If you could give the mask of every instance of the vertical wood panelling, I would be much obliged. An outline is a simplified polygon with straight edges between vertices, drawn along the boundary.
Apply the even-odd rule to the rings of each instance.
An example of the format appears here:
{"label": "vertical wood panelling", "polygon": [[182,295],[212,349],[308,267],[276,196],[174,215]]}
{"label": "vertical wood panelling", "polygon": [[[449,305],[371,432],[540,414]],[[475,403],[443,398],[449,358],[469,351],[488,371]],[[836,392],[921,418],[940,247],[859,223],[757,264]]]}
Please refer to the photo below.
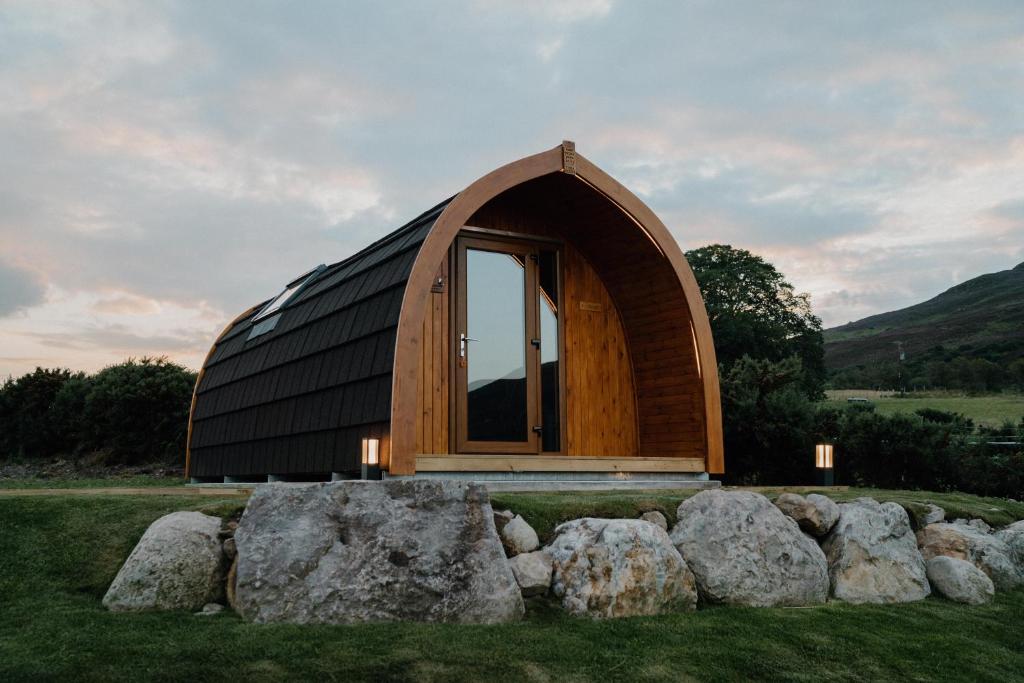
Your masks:
{"label": "vertical wood panelling", "polygon": [[589,263],[569,244],[563,250],[566,387],[568,421],[566,432],[568,454],[578,456],[638,456],[638,440],[632,372],[625,335],[614,302]]}
{"label": "vertical wood panelling", "polygon": [[449,440],[448,374],[449,320],[448,261],[447,256],[438,271],[438,275],[444,279],[443,291],[432,292],[423,325],[423,343],[421,347],[420,362],[417,385],[417,405],[416,422],[417,438],[416,447],[418,453],[446,453],[450,451]]}

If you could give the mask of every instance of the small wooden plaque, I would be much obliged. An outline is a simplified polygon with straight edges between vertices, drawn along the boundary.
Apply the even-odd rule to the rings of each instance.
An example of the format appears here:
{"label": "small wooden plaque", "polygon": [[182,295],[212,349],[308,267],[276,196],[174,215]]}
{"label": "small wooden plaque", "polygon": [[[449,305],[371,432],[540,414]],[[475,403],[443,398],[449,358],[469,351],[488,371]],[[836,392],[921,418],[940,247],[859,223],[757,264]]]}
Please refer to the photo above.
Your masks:
{"label": "small wooden plaque", "polygon": [[602,304],[594,302],[590,302],[580,301],[579,306],[580,310],[595,312],[601,312],[603,309]]}

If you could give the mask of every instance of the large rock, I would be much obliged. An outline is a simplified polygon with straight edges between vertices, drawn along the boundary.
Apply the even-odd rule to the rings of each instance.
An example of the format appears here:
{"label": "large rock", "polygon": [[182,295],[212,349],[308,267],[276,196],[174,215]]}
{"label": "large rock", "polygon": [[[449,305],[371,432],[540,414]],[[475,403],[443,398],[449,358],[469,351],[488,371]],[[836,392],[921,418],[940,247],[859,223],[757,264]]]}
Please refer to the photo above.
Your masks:
{"label": "large rock", "polygon": [[504,525],[500,532],[500,537],[503,545],[509,556],[513,556],[534,551],[539,547],[539,539],[534,529],[520,516],[516,515]]}
{"label": "large rock", "polygon": [[785,515],[762,495],[744,491],[706,490],[684,501],[678,508],[678,521],[671,534],[671,539],[696,576],[701,597],[707,602],[757,606],[795,606],[823,603],[827,598],[829,585],[825,557],[815,541],[800,531],[796,522]]}
{"label": "large rock", "polygon": [[923,599],[930,593],[923,558],[917,546],[907,513],[900,505],[892,502],[881,504],[871,498],[861,498],[850,503],[840,504],[840,518],[830,534],[824,539],[822,547],[827,557],[833,597],[855,603],[884,603],[907,602]]}
{"label": "large rock", "polygon": [[160,518],[148,528],[121,568],[103,599],[103,604],[109,609],[116,611],[131,611],[161,609],[167,610],[176,609],[195,611],[207,604],[222,599],[223,591],[224,558],[219,537],[221,519],[196,512],[176,512]]}
{"label": "large rock", "polygon": [[535,551],[514,556],[509,561],[513,574],[524,596],[541,595],[547,593],[550,587],[552,579],[553,566],[551,557],[545,551]]}
{"label": "large rock", "polygon": [[783,493],[775,501],[775,505],[786,515],[796,521],[802,530],[815,536],[821,537],[828,533],[839,518],[839,509],[837,504],[827,497],[817,494],[810,494],[806,497],[791,493]]}
{"label": "large rock", "polygon": [[645,512],[640,516],[640,519],[656,525],[666,531],[668,530],[668,523],[664,514],[657,510]]}
{"label": "large rock", "polygon": [[687,564],[673,546],[666,532],[654,524],[640,520],[583,518],[565,523],[556,528],[554,541],[544,549],[552,559],[554,570],[552,588],[566,610],[575,615],[603,618],[650,615],[695,609],[697,597],[694,577]]}
{"label": "large rock", "polygon": [[920,518],[921,527],[931,524],[941,522],[945,520],[945,510],[942,508],[934,504],[927,504],[925,511]]}
{"label": "large rock", "polygon": [[251,497],[235,535],[238,557],[236,588],[237,609],[246,618],[257,622],[348,623],[402,620],[435,622],[494,623],[518,620],[524,612],[522,598],[498,538],[486,489],[477,484],[430,480],[378,482],[349,481],[307,485],[278,484],[258,487]]}
{"label": "large rock", "polygon": [[998,590],[1010,590],[1024,583],[1024,578],[1015,561],[1013,552],[1008,544],[998,536],[987,533],[977,526],[968,522],[958,523],[934,523],[917,532],[917,540],[925,560],[940,556],[945,556],[968,561],[972,563],[989,576]]}
{"label": "large rock", "polygon": [[991,601],[994,594],[994,585],[990,578],[973,564],[967,561],[946,556],[937,556],[928,560],[926,564],[927,576],[934,590],[948,599],[967,604],[978,605]]}
{"label": "large rock", "polygon": [[1011,551],[1018,570],[1024,575],[1024,520],[1014,523],[997,532],[995,536],[1000,540],[1007,544]]}

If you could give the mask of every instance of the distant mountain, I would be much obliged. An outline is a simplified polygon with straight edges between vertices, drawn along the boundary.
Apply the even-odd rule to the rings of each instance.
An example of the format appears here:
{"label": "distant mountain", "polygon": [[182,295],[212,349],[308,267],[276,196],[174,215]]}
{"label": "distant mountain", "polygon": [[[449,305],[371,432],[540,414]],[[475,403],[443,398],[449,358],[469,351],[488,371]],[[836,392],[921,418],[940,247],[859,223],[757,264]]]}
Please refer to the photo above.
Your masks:
{"label": "distant mountain", "polygon": [[980,276],[953,287],[925,302],[899,310],[872,316],[824,331],[826,366],[832,371],[887,362],[897,362],[901,341],[908,365],[930,360],[947,361],[953,358],[978,358],[1002,364],[1024,357],[1024,262],[1012,269]]}

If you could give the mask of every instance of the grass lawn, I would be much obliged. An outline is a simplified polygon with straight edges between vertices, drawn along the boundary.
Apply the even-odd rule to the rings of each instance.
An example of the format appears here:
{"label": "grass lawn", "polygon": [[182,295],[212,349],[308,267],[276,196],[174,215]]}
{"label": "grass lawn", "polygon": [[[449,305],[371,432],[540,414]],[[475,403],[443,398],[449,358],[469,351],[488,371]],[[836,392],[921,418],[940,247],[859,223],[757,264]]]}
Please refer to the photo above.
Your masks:
{"label": "grass lawn", "polygon": [[[96,497],[56,496],[0,499],[0,680],[53,679],[98,680],[328,680],[643,681],[784,679],[789,680],[1024,680],[1024,590],[1001,594],[987,607],[965,607],[934,598],[910,605],[880,606],[829,605],[802,609],[712,608],[688,614],[598,622],[568,617],[543,601],[530,602],[524,622],[494,627],[406,624],[331,627],[246,624],[230,612],[210,618],[183,613],[114,614],[104,611],[99,601],[122,562],[150,522],[172,510],[195,509],[226,516],[243,505],[237,498],[120,496]],[[661,509],[671,516],[683,492],[568,495],[506,494],[495,496],[495,506],[506,505],[523,514],[547,536],[556,521],[582,515],[636,514],[645,509]],[[966,495],[867,491],[885,499],[931,500],[966,512],[1004,515],[1006,520],[1024,517],[1024,506]],[[842,499],[867,493],[854,490],[834,494]]]}
{"label": "grass lawn", "polygon": [[1008,393],[978,396],[970,396],[940,393],[933,394],[915,395],[905,398],[896,397],[891,394],[869,390],[831,390],[826,393],[830,402],[846,405],[848,397],[862,397],[870,399],[879,414],[888,415],[899,412],[912,413],[921,408],[930,408],[944,411],[961,413],[974,420],[976,424],[998,427],[1007,420],[1018,424],[1024,416],[1024,395]]}
{"label": "grass lawn", "polygon": [[159,477],[143,475],[135,475],[123,477],[89,478],[66,478],[62,477],[46,478],[41,477],[23,478],[0,478],[0,489],[85,488],[127,488],[184,486],[187,481],[182,477]]}

